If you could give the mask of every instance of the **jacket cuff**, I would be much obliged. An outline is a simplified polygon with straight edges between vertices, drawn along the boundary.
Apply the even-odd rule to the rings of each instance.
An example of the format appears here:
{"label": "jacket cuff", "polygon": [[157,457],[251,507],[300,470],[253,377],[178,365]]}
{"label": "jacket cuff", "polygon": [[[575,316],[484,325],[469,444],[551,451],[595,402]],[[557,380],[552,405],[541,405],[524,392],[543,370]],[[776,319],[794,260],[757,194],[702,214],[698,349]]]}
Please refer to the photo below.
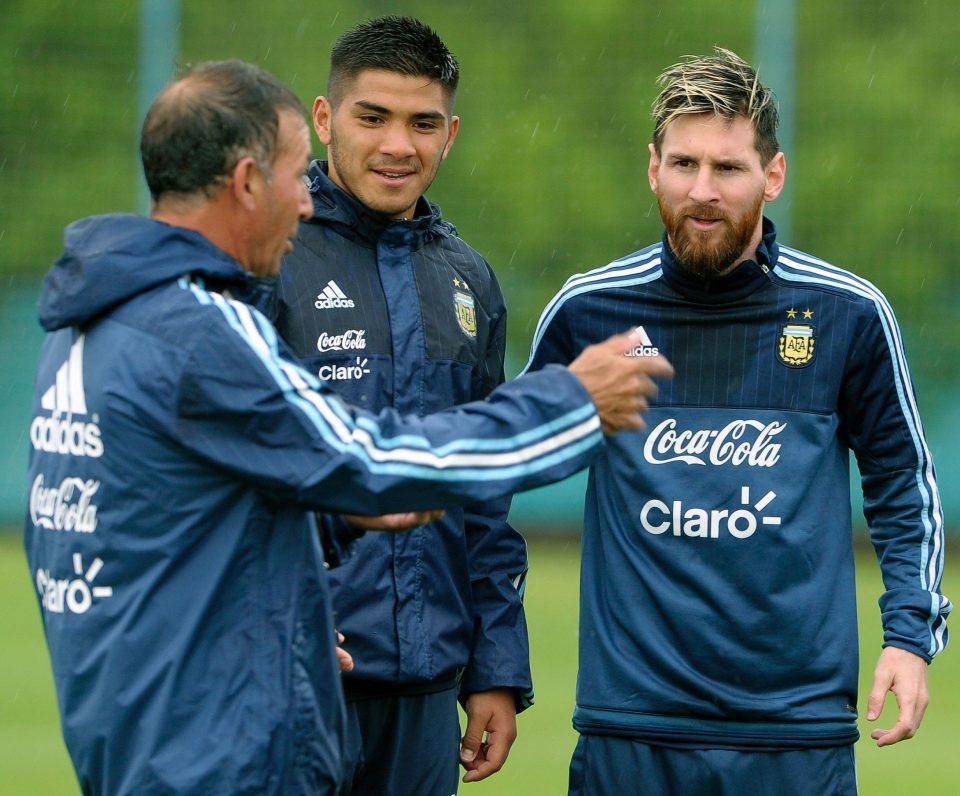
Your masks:
{"label": "jacket cuff", "polygon": [[505,683],[501,682],[480,682],[480,678],[471,676],[469,667],[462,671],[458,686],[458,700],[463,708],[466,709],[466,701],[473,694],[498,689],[509,689],[513,692],[515,708],[518,715],[534,704],[534,690],[528,677],[522,682]]}

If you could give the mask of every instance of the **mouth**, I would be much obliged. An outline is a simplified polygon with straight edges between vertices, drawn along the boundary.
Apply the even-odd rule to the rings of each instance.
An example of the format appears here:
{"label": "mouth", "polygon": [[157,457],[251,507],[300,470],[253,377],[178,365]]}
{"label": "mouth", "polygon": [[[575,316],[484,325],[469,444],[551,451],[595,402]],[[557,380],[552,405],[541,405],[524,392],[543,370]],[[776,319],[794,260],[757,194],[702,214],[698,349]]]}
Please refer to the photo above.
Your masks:
{"label": "mouth", "polygon": [[374,168],[370,170],[386,183],[394,185],[401,185],[411,180],[416,175],[416,170],[409,168]]}
{"label": "mouth", "polygon": [[724,218],[713,216],[686,215],[685,218],[695,229],[702,231],[708,231],[716,228],[724,222]]}

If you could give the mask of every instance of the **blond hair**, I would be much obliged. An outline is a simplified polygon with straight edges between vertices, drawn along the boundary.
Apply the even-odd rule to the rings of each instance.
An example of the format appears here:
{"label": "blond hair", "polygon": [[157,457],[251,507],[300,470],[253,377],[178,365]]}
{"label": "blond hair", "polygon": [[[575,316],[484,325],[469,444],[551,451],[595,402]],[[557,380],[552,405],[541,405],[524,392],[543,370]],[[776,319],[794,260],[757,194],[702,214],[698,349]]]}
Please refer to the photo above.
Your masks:
{"label": "blond hair", "polygon": [[711,114],[730,120],[738,116],[746,117],[754,128],[756,148],[760,155],[762,164],[766,165],[779,151],[777,136],[779,117],[776,101],[772,90],[760,83],[757,73],[752,67],[732,51],[715,46],[713,56],[687,56],[680,62],[665,69],[656,80],[662,89],[652,105],[652,115],[655,123],[653,142],[659,154],[666,127],[679,116],[687,114]]}

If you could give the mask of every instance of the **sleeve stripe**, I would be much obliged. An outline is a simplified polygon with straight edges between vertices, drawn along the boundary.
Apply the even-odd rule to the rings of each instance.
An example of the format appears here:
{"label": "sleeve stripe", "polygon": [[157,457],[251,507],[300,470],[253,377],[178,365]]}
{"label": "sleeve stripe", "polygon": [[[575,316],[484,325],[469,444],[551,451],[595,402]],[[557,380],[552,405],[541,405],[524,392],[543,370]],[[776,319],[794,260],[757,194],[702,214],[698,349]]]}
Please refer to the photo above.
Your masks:
{"label": "sleeve stripe", "polygon": [[[899,402],[913,440],[918,459],[916,478],[923,505],[922,521],[925,533],[920,552],[920,572],[921,588],[935,592],[940,587],[943,565],[943,526],[942,510],[931,457],[923,432],[915,401],[900,332],[890,305],[880,291],[869,282],[848,272],[792,249],[781,247],[780,257],[774,273],[787,281],[823,285],[843,290],[868,299],[873,302],[885,334],[894,365],[894,374]],[[942,632],[932,638],[931,655],[942,650]],[[931,624],[940,616],[940,605],[932,608]]]}
{"label": "sleeve stripe", "polygon": [[653,281],[662,275],[660,264],[661,245],[659,244],[584,274],[576,274],[569,278],[562,288],[547,305],[542,312],[535,330],[529,360],[521,373],[525,373],[529,368],[546,328],[565,302],[569,299],[582,294],[598,290],[632,286]]}
{"label": "sleeve stripe", "polygon": [[253,351],[282,390],[286,398],[306,416],[325,442],[338,451],[357,456],[371,472],[406,475],[438,481],[449,481],[470,478],[488,481],[506,479],[543,470],[588,450],[602,439],[599,417],[589,403],[551,422],[506,439],[493,440],[457,439],[437,448],[425,437],[407,434],[397,437],[383,437],[375,422],[355,423],[337,400],[328,400],[319,392],[320,382],[311,374],[279,356],[276,332],[266,319],[247,305],[204,290],[193,283],[188,287],[200,303],[216,305],[230,326]]}

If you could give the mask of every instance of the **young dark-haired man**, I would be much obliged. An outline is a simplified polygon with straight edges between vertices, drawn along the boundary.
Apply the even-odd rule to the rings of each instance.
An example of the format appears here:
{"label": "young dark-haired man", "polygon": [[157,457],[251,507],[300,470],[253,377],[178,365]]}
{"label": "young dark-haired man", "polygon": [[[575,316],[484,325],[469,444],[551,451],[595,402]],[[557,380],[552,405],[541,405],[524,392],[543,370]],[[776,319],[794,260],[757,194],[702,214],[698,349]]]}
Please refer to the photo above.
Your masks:
{"label": "young dark-haired man", "polygon": [[[461,120],[452,112],[460,71],[456,60],[433,30],[411,18],[385,17],[362,24],[341,36],[333,47],[326,95],[315,99],[313,123],[330,159],[312,163],[308,175],[315,214],[301,225],[296,251],[283,261],[275,323],[308,368],[353,403],[374,410],[390,406],[420,415],[487,396],[502,381],[507,310],[490,264],[464,241],[424,195],[456,139]],[[457,788],[460,734],[457,710],[458,695],[468,716],[459,759],[467,770],[463,781],[480,780],[501,768],[516,735],[516,712],[530,704],[532,693],[522,596],[527,565],[525,540],[506,523],[509,499],[471,505],[395,539],[372,533],[358,539],[355,555],[331,573],[338,621],[356,666],[345,678],[346,697],[362,741],[362,754],[352,794],[452,794]],[[347,516],[338,521],[361,530],[371,521]]]}
{"label": "young dark-haired man", "polygon": [[722,48],[713,55],[688,59],[661,74],[647,174],[666,228],[662,242],[568,281],[541,316],[528,369],[571,360],[615,319],[630,318],[646,338],[635,354],[667,352],[677,375],[662,391],[647,434],[618,437],[591,470],[584,529],[579,672],[574,723],[581,735],[571,766],[570,793],[586,796],[750,793],[795,796],[856,794],[853,744],[857,739],[858,652],[848,467],[852,449],[863,476],[864,504],[887,590],[880,599],[885,638],[867,707],[867,719],[876,721],[888,691],[895,693],[900,713],[895,727],[871,733],[881,746],[914,736],[927,705],[927,663],[944,648],[950,602],[939,592],[943,561],[943,525],[933,465],[925,442],[896,321],[884,296],[866,280],[778,242],[773,224],[763,218],[763,204],[777,198],[785,180],[785,160],[777,142],[776,101],[748,63]]}

